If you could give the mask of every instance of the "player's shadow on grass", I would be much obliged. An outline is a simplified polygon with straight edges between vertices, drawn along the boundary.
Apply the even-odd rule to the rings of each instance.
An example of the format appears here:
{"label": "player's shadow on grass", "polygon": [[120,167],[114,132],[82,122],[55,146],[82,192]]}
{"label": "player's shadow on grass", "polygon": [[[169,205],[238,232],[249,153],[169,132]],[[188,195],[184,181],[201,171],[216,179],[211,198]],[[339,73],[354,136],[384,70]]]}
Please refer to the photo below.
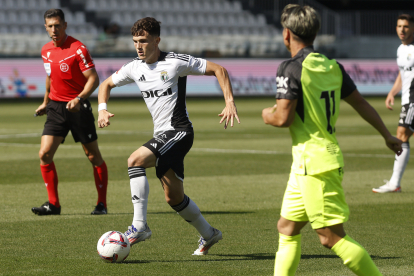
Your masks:
{"label": "player's shadow on grass", "polygon": [[[230,214],[228,215],[235,214],[250,214],[255,212],[245,211],[202,211],[200,212],[204,215],[225,215]],[[177,214],[173,211],[167,211],[165,212],[148,212],[148,214]]]}
{"label": "player's shadow on grass", "polygon": [[196,258],[188,260],[156,260],[150,261],[130,260],[126,260],[122,263],[150,263],[154,262],[165,263],[189,262],[216,262],[233,261],[264,260],[274,260],[275,257],[274,254],[266,253],[258,253],[256,254],[238,254],[233,255],[213,254],[209,254],[209,256],[220,257],[219,259],[212,259]]}
{"label": "player's shadow on grass", "polygon": [[402,257],[384,257],[380,256],[370,255],[373,260],[388,259],[399,259]]}
{"label": "player's shadow on grass", "polygon": [[[340,258],[336,255],[301,255],[301,259],[311,259],[328,258]],[[401,257],[384,257],[372,255],[369,256],[374,260],[387,259],[398,259]]]}
{"label": "player's shadow on grass", "polygon": [[[158,262],[161,263],[165,263],[188,262],[213,262],[234,261],[238,261],[261,260],[275,260],[275,254],[271,253],[257,253],[255,254],[208,254],[211,256],[220,257],[220,259],[203,259],[181,260],[155,260],[149,261],[131,260],[127,260],[122,263],[130,263],[128,264],[134,263],[138,264]],[[302,255],[300,259],[315,259],[340,258],[335,255]],[[370,255],[373,260],[384,259],[398,259],[401,257],[383,257]]]}
{"label": "player's shadow on grass", "polygon": [[301,259],[315,259],[332,258],[340,258],[336,255],[301,255]]}
{"label": "player's shadow on grass", "polygon": [[256,253],[254,254],[211,254],[211,256],[215,256],[228,258],[230,257],[233,259],[223,259],[226,260],[266,260],[275,259],[275,254],[271,253]]}
{"label": "player's shadow on grass", "polygon": [[[202,211],[203,216],[204,215],[227,215],[238,214],[236,215],[243,214],[250,214],[255,212],[245,211]],[[152,212],[148,212],[147,214],[169,215],[174,214],[172,215],[176,215],[176,214],[172,209],[172,211]],[[104,216],[119,215],[133,215],[133,212],[128,212],[124,213],[118,212],[112,212],[107,214]],[[72,214],[63,214],[60,216],[77,216],[82,215],[91,217],[90,213],[74,213]]]}

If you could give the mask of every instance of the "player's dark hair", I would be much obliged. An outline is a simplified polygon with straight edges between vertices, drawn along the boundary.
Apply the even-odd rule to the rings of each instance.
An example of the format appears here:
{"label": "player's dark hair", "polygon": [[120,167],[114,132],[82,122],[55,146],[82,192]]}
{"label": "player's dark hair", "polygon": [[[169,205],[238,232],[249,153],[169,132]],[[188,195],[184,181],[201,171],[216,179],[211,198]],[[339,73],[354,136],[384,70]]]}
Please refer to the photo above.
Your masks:
{"label": "player's dark hair", "polygon": [[414,17],[408,14],[402,14],[398,16],[397,21],[400,20],[406,20],[410,23],[414,23]]}
{"label": "player's dark hair", "polygon": [[65,22],[65,18],[64,13],[61,9],[48,9],[44,14],[44,19],[46,23],[46,18],[60,17],[61,18],[63,22]]}
{"label": "player's dark hair", "polygon": [[295,4],[289,4],[285,6],[282,12],[281,19],[281,25],[285,28],[289,29],[295,35],[306,44],[312,44],[320,28],[321,22],[318,12],[309,6],[303,6]]}
{"label": "player's dark hair", "polygon": [[131,29],[131,32],[132,36],[136,36],[143,35],[145,30],[149,35],[156,36],[160,37],[160,26],[161,22],[157,21],[155,18],[151,17],[145,17],[135,22]]}

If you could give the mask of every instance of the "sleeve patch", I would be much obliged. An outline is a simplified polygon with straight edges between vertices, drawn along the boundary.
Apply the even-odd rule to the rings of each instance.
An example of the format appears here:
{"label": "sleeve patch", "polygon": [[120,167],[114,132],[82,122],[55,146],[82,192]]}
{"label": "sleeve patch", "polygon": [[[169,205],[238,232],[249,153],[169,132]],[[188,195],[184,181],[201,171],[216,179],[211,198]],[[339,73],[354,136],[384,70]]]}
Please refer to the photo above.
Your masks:
{"label": "sleeve patch", "polygon": [[287,94],[288,82],[289,78],[288,77],[278,76],[276,77],[277,91],[279,93]]}

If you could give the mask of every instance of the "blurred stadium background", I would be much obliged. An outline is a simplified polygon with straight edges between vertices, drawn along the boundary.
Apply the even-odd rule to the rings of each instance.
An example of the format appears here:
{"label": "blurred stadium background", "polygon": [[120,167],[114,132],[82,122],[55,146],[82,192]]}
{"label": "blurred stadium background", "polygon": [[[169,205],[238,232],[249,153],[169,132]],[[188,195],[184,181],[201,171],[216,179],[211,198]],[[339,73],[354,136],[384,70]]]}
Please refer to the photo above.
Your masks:
{"label": "blurred stadium background", "polygon": [[[307,4],[319,10],[322,20],[322,27],[315,43],[315,48],[329,57],[342,61],[363,94],[383,94],[389,91],[398,73],[395,62],[396,50],[400,43],[395,33],[396,17],[402,13],[414,14],[414,7],[411,0],[390,1],[376,0],[210,0],[23,0],[0,0],[0,96],[5,97],[27,96],[34,97],[42,97],[44,93],[44,75],[40,52],[41,47],[50,40],[44,29],[43,13],[50,8],[60,8],[64,10],[68,26],[67,33],[82,41],[89,49],[96,63],[101,80],[107,77],[132,57],[136,57],[136,52],[131,41],[130,28],[137,19],[147,16],[156,17],[162,24],[160,49],[164,50],[190,54],[209,59],[223,59],[219,63],[228,69],[233,81],[236,95],[266,95],[275,93],[274,77],[278,64],[289,55],[283,44],[279,16],[284,6],[289,3]],[[217,84],[211,84],[211,80],[194,78],[189,80],[188,95],[221,95]],[[117,91],[117,95],[138,95],[136,86],[130,86]]]}

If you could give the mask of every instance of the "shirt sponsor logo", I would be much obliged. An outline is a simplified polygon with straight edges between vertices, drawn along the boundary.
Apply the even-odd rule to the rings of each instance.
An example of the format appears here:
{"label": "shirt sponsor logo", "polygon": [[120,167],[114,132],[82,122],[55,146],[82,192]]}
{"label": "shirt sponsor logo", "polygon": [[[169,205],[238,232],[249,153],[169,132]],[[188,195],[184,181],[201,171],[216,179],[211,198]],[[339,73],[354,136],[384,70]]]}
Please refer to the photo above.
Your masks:
{"label": "shirt sponsor logo", "polygon": [[286,77],[280,76],[276,77],[277,89],[277,93],[281,93],[285,94],[289,91],[287,90],[288,86],[288,77]]}
{"label": "shirt sponsor logo", "polygon": [[413,71],[413,67],[409,67],[399,66],[399,69],[405,71]]}
{"label": "shirt sponsor logo", "polygon": [[60,66],[61,71],[63,72],[67,72],[69,70],[69,66],[65,63],[62,63]]}
{"label": "shirt sponsor logo", "polygon": [[153,98],[157,97],[158,98],[163,96],[172,95],[172,92],[171,88],[167,88],[169,89],[163,91],[161,90],[155,90],[141,91],[143,98]]}
{"label": "shirt sponsor logo", "polygon": [[165,82],[169,79],[168,72],[166,71],[162,71],[161,74],[161,80]]}
{"label": "shirt sponsor logo", "polygon": [[287,77],[279,76],[281,77],[276,77],[276,81],[278,89],[279,87],[283,88],[281,87],[287,88],[288,86],[288,84],[287,83],[289,78]]}

